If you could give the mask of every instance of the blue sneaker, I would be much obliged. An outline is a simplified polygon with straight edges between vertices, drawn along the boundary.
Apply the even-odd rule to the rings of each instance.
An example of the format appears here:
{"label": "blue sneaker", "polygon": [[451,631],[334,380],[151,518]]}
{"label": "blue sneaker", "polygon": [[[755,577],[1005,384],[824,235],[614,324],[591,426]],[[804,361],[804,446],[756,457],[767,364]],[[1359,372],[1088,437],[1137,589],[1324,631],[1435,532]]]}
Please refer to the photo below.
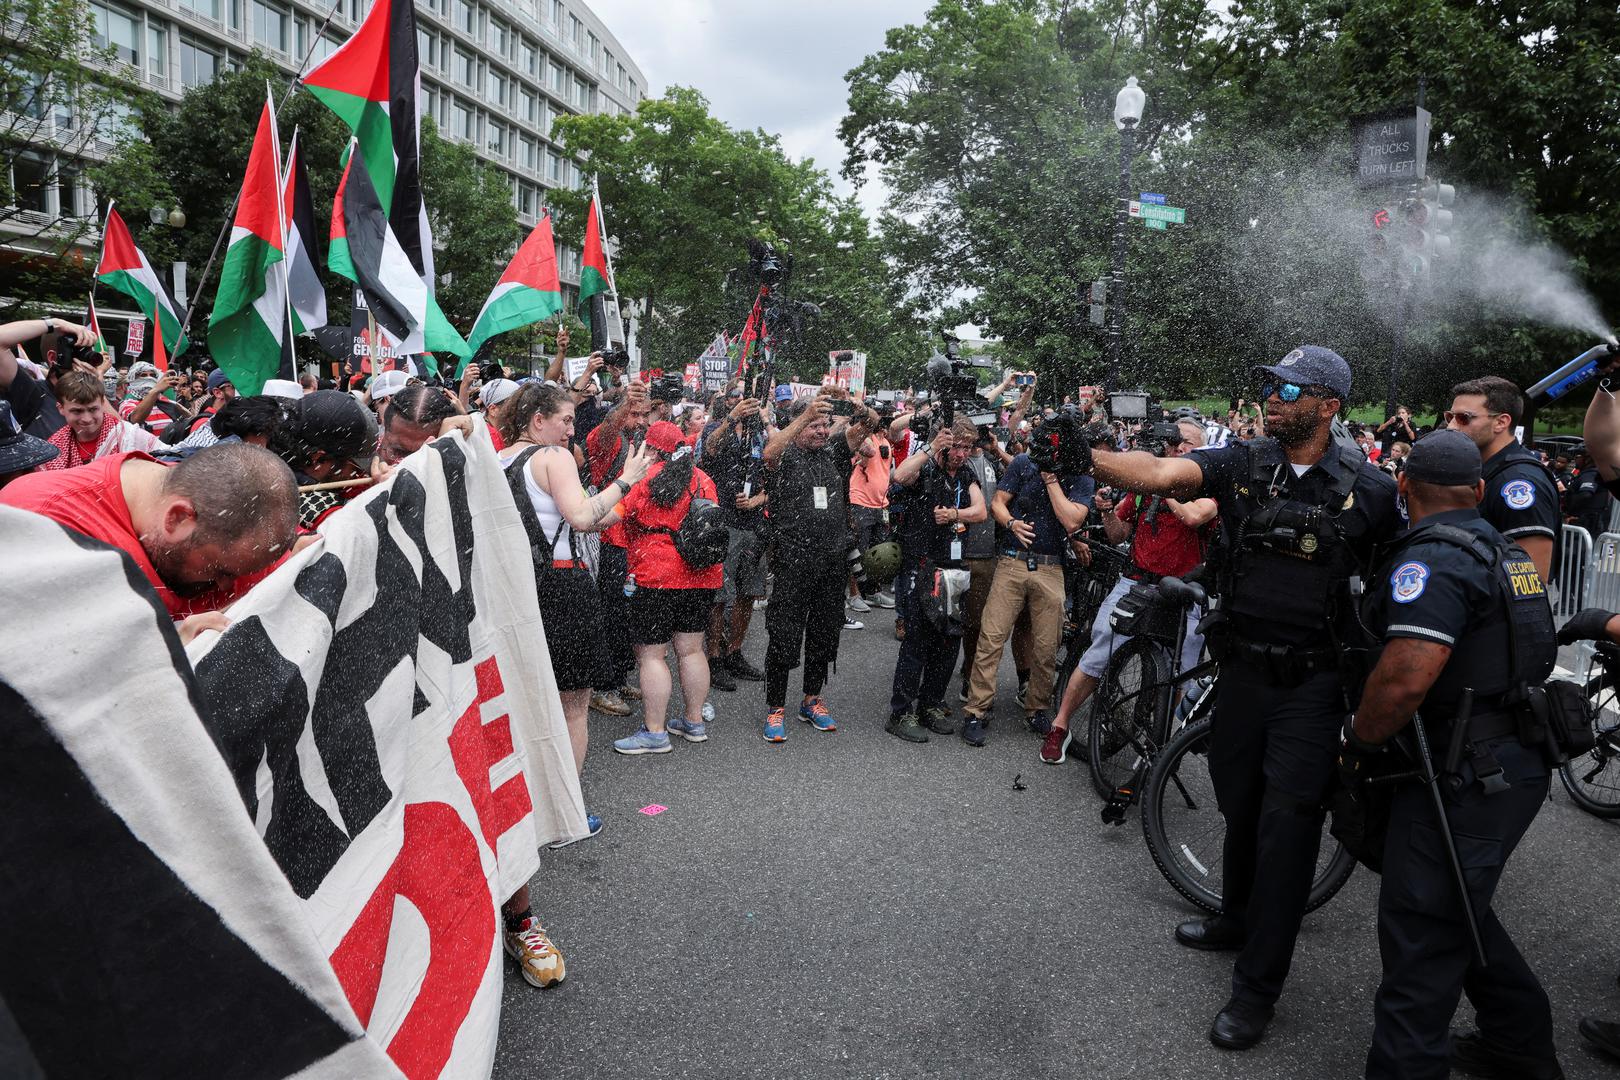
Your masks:
{"label": "blue sneaker", "polygon": [[781,743],[786,741],[784,722],[785,709],[781,706],[770,710],[765,723],[763,736],[766,742]]}
{"label": "blue sneaker", "polygon": [[813,698],[807,703],[801,704],[799,715],[802,720],[811,724],[819,731],[832,732],[837,730],[836,723],[822,702],[819,696]]}
{"label": "blue sneaker", "polygon": [[552,850],[557,850],[586,839],[590,839],[599,833],[603,826],[603,821],[596,815],[587,813],[587,821],[588,831],[585,835],[558,840],[547,846]]}
{"label": "blue sneaker", "polygon": [[614,751],[627,755],[660,754],[671,752],[672,746],[668,732],[654,734],[643,727],[630,737],[617,740],[613,743]]}
{"label": "blue sneaker", "polygon": [[667,724],[669,734],[681,736],[688,742],[699,743],[707,740],[706,723],[701,721],[694,723],[688,721],[682,717],[671,717]]}

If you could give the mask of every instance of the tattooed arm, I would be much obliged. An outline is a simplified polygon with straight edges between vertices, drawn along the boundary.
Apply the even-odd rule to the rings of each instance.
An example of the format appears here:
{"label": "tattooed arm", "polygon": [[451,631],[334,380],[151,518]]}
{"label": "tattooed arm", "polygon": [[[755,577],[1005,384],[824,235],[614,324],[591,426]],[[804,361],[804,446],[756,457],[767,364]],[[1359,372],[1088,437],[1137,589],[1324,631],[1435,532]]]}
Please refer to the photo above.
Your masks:
{"label": "tattooed arm", "polygon": [[1368,679],[1353,725],[1356,736],[1364,742],[1379,744],[1384,743],[1407,725],[1447,663],[1452,651],[1451,647],[1438,642],[1401,637],[1388,640],[1377,664]]}
{"label": "tattooed arm", "polygon": [[545,449],[531,459],[529,465],[536,483],[555,500],[561,513],[573,529],[580,532],[597,531],[618,521],[614,509],[628,490],[646,474],[651,458],[645,447],[638,447],[627,457],[621,477],[623,483],[612,482],[600,493],[588,496],[580,482],[578,471],[572,456],[559,447]]}

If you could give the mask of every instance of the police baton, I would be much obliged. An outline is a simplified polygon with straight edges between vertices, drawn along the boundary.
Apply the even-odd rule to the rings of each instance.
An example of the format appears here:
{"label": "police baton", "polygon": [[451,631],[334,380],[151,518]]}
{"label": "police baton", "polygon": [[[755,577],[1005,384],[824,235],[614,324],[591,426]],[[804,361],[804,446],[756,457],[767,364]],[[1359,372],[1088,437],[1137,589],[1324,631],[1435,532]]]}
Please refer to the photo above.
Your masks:
{"label": "police baton", "polygon": [[[1438,820],[1439,828],[1457,887],[1475,955],[1480,967],[1486,967],[1487,963],[1477,921],[1439,784],[1439,778],[1435,771],[1426,730],[1420,717],[1414,714],[1411,724],[1420,759],[1420,778],[1430,794]],[[1459,728],[1466,725],[1472,705],[1472,691],[1465,691],[1457,722]]]}

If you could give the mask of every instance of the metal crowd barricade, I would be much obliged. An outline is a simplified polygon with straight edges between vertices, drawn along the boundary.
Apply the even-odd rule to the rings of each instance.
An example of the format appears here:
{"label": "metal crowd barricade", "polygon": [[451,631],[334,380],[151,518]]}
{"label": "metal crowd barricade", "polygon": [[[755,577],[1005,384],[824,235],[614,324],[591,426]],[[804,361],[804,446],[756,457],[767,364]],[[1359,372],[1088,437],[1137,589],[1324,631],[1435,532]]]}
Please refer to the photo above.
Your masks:
{"label": "metal crowd barricade", "polygon": [[[1593,563],[1594,544],[1590,535],[1584,528],[1566,523],[1562,528],[1557,574],[1552,588],[1554,615],[1560,625],[1584,607],[1589,606],[1588,596],[1598,568]],[[1609,539],[1611,550],[1620,546],[1620,535],[1605,532],[1604,537]]]}
{"label": "metal crowd barricade", "polygon": [[1604,533],[1592,542],[1592,550],[1589,558],[1584,601],[1582,606],[1603,608],[1607,610],[1620,610],[1620,532],[1609,531]]}

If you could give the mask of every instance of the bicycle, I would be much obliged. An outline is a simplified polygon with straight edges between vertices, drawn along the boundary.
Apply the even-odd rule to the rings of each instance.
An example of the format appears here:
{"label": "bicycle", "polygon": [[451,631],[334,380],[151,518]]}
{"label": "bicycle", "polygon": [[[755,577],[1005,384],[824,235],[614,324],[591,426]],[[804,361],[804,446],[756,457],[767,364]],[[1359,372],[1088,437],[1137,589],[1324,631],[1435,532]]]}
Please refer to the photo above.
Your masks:
{"label": "bicycle", "polygon": [[1597,642],[1593,659],[1596,671],[1588,677],[1586,687],[1594,718],[1595,745],[1591,751],[1564,762],[1559,768],[1559,776],[1572,801],[1583,810],[1600,818],[1620,818],[1620,648],[1609,642]]}
{"label": "bicycle", "polygon": [[1131,562],[1128,546],[1108,544],[1100,526],[1085,526],[1082,531],[1088,534],[1086,538],[1091,555],[1091,564],[1085,567],[1072,560],[1065,562],[1066,615],[1058,650],[1056,679],[1052,702],[1061,702],[1078,663],[1089,645],[1092,625],[1101,605]]}

